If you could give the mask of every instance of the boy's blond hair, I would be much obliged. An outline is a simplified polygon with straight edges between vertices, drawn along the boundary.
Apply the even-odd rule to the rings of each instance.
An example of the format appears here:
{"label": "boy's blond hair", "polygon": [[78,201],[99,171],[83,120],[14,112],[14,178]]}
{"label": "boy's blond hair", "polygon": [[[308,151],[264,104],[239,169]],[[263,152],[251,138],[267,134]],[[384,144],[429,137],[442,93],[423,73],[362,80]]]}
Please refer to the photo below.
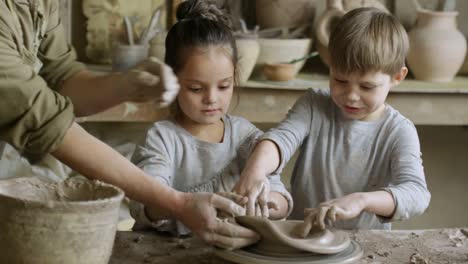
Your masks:
{"label": "boy's blond hair", "polygon": [[347,74],[355,72],[365,73],[372,71],[380,71],[389,75],[393,75],[400,71],[405,65],[405,60],[409,47],[408,37],[406,31],[398,20],[392,15],[378,9],[369,7],[353,9],[340,19],[331,35],[329,45],[330,57],[330,66],[336,71],[343,74]]}

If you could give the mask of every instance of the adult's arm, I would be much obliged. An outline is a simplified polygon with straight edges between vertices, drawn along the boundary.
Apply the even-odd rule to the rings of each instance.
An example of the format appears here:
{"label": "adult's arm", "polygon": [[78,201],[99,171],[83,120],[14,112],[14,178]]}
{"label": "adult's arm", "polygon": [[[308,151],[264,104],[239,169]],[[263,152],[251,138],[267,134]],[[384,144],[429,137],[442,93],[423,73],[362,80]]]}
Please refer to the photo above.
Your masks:
{"label": "adult's arm", "polygon": [[73,123],[60,145],[52,154],[58,159],[86,177],[99,180],[116,185],[124,190],[127,196],[165,212],[170,216],[180,220],[196,234],[206,241],[224,248],[238,248],[254,242],[258,239],[258,235],[252,231],[226,222],[216,220],[217,209],[233,215],[245,215],[245,210],[234,202],[212,193],[187,193],[179,192],[154,180],[133,164],[114,150],[89,134],[77,124]]}

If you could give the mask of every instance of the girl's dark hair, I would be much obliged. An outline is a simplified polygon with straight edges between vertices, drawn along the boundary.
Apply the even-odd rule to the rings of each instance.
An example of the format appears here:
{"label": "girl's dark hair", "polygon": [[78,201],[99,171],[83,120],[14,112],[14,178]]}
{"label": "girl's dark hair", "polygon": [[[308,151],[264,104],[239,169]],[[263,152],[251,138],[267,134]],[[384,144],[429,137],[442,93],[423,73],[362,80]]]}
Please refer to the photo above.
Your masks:
{"label": "girl's dark hair", "polygon": [[179,72],[184,65],[185,55],[187,49],[210,46],[211,45],[222,45],[229,44],[232,49],[232,61],[236,73],[237,57],[237,49],[229,17],[214,4],[203,0],[189,0],[181,3],[177,9],[177,18],[178,22],[172,26],[167,35],[165,45],[166,49],[165,58],[165,63],[172,67],[175,73]]}

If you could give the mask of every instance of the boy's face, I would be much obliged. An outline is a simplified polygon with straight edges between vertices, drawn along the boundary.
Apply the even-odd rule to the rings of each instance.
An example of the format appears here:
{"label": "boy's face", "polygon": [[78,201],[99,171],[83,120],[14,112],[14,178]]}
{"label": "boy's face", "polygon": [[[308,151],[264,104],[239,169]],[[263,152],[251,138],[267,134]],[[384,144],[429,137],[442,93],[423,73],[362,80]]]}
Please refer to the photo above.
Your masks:
{"label": "boy's face", "polygon": [[400,83],[405,77],[408,71],[405,66],[398,73],[393,76],[380,72],[368,72],[363,74],[358,72],[345,75],[335,72],[332,68],[330,71],[330,86],[331,96],[336,105],[340,108],[345,117],[356,120],[367,121],[373,121],[379,119],[385,108],[385,100],[391,87]]}
{"label": "boy's face", "polygon": [[186,122],[196,124],[212,124],[220,120],[223,115],[227,112],[230,104],[233,93],[234,81],[234,67],[231,59],[225,48],[220,46],[211,46],[206,49],[200,50],[198,49],[187,56],[183,69],[177,74],[181,87],[177,100]]}

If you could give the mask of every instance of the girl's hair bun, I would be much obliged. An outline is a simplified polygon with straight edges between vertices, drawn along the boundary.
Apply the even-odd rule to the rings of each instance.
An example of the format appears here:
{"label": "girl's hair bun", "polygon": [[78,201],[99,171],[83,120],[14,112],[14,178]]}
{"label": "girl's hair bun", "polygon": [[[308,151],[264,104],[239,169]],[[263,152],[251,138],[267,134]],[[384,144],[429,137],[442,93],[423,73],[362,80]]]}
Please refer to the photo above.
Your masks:
{"label": "girl's hair bun", "polygon": [[221,23],[226,26],[230,27],[230,20],[225,13],[218,8],[215,4],[210,2],[206,0],[190,0],[182,2],[178,7],[176,15],[178,21],[182,21],[194,19],[206,19]]}

